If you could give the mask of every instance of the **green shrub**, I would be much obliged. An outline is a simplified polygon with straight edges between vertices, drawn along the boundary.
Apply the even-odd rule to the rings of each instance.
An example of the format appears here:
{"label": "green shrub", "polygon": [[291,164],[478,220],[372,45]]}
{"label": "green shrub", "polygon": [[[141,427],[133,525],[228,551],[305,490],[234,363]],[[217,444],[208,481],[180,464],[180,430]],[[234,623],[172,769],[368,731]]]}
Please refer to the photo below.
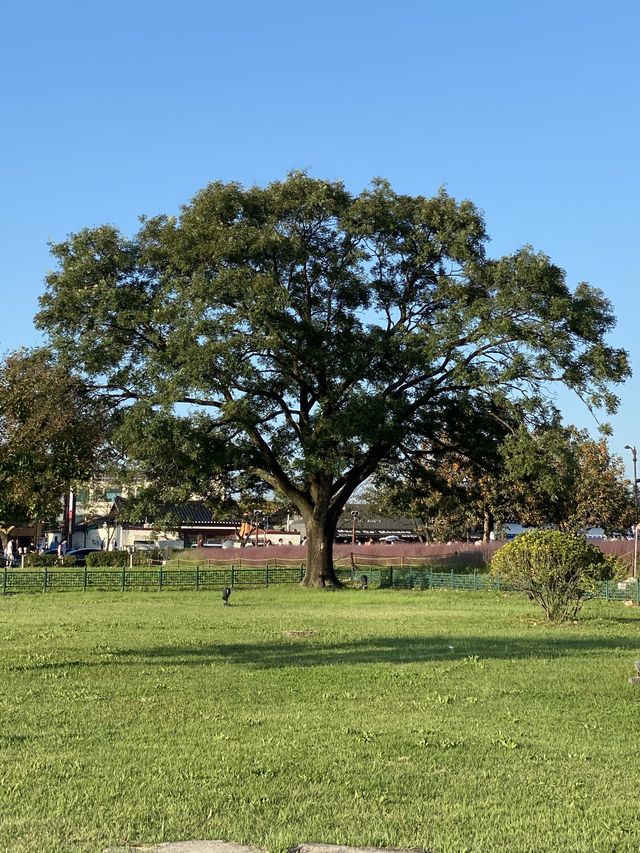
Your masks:
{"label": "green shrub", "polygon": [[550,621],[561,621],[576,616],[585,601],[595,595],[601,583],[621,573],[622,567],[617,558],[605,555],[596,547],[577,536],[557,531],[527,531],[503,546],[492,558],[491,573],[513,587],[526,593],[541,606]]}
{"label": "green shrub", "polygon": [[72,567],[76,565],[76,561],[74,556],[60,558],[55,554],[43,554],[32,553],[24,555],[24,567],[53,567],[57,566]]}
{"label": "green shrub", "polygon": [[132,554],[126,551],[98,551],[88,554],[86,558],[86,565],[89,567],[106,567],[143,566],[156,565],[172,555],[163,549],[156,548],[142,551],[136,551]]}
{"label": "green shrub", "polygon": [[172,550],[157,548],[140,551],[135,551],[132,556],[132,565],[137,566],[141,566],[156,565],[161,563],[165,560],[171,558],[172,554]]}
{"label": "green shrub", "polygon": [[129,564],[129,554],[124,551],[97,551],[86,555],[86,567],[121,567]]}

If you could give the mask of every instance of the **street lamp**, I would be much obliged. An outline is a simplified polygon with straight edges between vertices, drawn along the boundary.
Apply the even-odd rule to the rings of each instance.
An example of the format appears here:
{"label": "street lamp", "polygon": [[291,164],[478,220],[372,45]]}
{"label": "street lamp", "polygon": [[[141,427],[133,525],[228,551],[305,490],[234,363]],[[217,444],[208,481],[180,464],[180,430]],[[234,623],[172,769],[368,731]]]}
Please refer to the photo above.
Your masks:
{"label": "street lamp", "polygon": [[637,451],[635,446],[625,445],[625,449],[630,450],[632,454],[633,470],[634,505],[635,509],[634,518],[634,542],[633,565],[633,577],[637,579],[638,534],[638,489],[637,466]]}
{"label": "street lamp", "polygon": [[354,510],[351,511],[352,523],[352,545],[355,545],[356,539],[356,527],[357,521],[359,517],[359,511]]}

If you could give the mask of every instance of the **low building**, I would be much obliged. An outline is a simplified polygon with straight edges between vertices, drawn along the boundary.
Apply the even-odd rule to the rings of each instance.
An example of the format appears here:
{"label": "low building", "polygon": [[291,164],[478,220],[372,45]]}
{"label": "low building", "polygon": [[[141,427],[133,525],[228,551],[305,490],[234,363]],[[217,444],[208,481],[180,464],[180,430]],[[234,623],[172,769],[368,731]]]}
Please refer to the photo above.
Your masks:
{"label": "low building", "polygon": [[365,505],[355,506],[341,514],[336,531],[336,542],[351,542],[355,539],[359,543],[387,541],[402,541],[411,542],[418,541],[418,537],[413,520],[403,517],[386,517],[370,511]]}
{"label": "low building", "polygon": [[134,550],[156,545],[163,547],[179,549],[197,547],[240,547],[244,541],[251,545],[299,544],[301,536],[297,530],[282,531],[271,527],[250,527],[249,531],[241,531],[245,520],[233,518],[219,520],[214,518],[208,507],[201,501],[189,501],[183,504],[170,504],[163,506],[159,517],[170,520],[161,522],[152,520],[141,522],[131,522],[123,519],[126,501],[123,497],[117,497],[107,514],[90,519],[76,526],[72,538],[72,546],[77,548],[92,547],[108,550]]}

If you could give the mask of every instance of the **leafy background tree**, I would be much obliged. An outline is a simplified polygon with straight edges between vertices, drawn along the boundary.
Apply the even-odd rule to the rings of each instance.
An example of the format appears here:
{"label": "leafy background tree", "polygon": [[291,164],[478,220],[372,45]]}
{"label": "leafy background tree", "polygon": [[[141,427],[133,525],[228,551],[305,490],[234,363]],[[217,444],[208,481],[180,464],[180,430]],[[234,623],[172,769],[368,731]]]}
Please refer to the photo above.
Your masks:
{"label": "leafy background tree", "polygon": [[[470,532],[482,531],[484,540],[488,539],[492,528],[515,520],[526,526],[551,527],[581,535],[593,527],[602,527],[606,535],[626,535],[633,525],[635,513],[632,485],[625,476],[623,461],[610,452],[605,435],[593,440],[586,431],[554,422],[533,426],[518,421],[512,414],[511,425],[503,416],[498,430],[473,428],[467,447],[451,444],[412,454],[408,452],[400,463],[382,465],[367,499],[387,514],[401,513],[415,519],[417,531],[427,540],[465,539]],[[492,423],[488,415],[484,425]]]}
{"label": "leafy background tree", "polygon": [[505,443],[516,434],[529,435],[529,430],[545,428],[559,420],[559,413],[542,399],[531,399],[517,403],[497,394],[492,398],[458,398],[454,407],[444,413],[440,431],[429,439],[420,439],[418,432],[399,447],[397,457],[384,461],[374,478],[368,498],[388,514],[402,513],[414,519],[417,533],[426,541],[441,541],[467,539],[481,531],[484,540],[488,540],[495,528],[511,518],[517,510],[513,505],[512,484],[505,475]]}
{"label": "leafy background tree", "polygon": [[583,533],[591,527],[602,527],[606,535],[625,534],[632,528],[635,514],[632,485],[625,477],[623,460],[611,453],[604,435],[597,439],[591,438],[587,432],[573,427],[557,426],[551,429],[530,433],[521,430],[506,439],[504,449],[505,479],[510,491],[513,512],[523,524],[532,526],[549,525],[568,532]]}
{"label": "leafy background tree", "polygon": [[82,380],[58,363],[50,352],[44,349],[23,349],[8,355],[0,366],[0,498],[0,518],[4,541],[12,526],[39,521],[55,520],[61,511],[63,495],[74,482],[91,479],[98,465],[105,460],[108,417],[104,404]]}
{"label": "leafy background tree", "polygon": [[217,182],[200,191],[178,218],[163,216],[143,220],[139,233],[129,239],[110,226],[86,229],[51,247],[59,266],[48,277],[37,320],[58,356],[122,406],[152,405],[200,432],[196,409],[242,454],[244,467],[294,504],[305,519],[308,541],[306,585],[337,584],[332,562],[332,543],[339,514],[354,492],[415,430],[440,429],[442,413],[463,397],[535,397],[547,383],[560,382],[576,390],[590,405],[616,408],[612,386],[629,375],[626,353],[607,345],[606,335],[615,323],[610,305],[601,292],[582,283],[571,292],[561,269],[528,247],[496,260],[486,257],[487,236],[482,216],[470,201],[457,202],[443,191],[433,198],[397,194],[383,179],[354,196],[341,184],[294,173],[283,181],[251,188]]}

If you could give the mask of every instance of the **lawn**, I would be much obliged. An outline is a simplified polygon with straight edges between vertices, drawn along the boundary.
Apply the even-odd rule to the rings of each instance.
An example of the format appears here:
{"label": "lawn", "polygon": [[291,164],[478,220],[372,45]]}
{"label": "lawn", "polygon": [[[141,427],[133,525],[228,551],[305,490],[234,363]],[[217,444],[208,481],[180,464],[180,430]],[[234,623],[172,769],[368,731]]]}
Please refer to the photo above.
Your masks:
{"label": "lawn", "polygon": [[69,593],[7,596],[0,599],[0,851],[100,851],[110,845],[219,837],[279,851],[301,841],[419,848],[436,851],[635,851],[640,848],[637,799],[640,788],[640,691],[626,682],[640,653],[640,611],[616,603],[592,602],[577,624],[548,627],[535,607],[519,596],[490,593],[370,591],[331,592],[275,587],[235,592],[228,609],[214,593]]}

